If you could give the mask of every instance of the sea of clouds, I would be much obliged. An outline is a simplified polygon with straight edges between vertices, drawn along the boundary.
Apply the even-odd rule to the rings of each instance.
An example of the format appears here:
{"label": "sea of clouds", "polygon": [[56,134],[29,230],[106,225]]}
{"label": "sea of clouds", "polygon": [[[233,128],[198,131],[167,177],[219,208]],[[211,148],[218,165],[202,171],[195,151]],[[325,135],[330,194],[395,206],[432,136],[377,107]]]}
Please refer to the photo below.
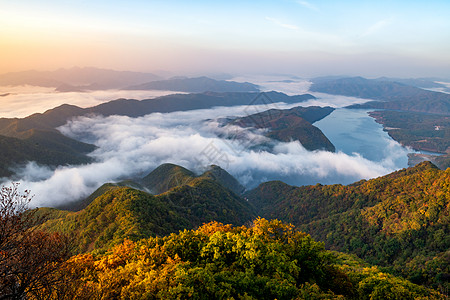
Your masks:
{"label": "sea of clouds", "polygon": [[104,90],[84,92],[55,92],[54,88],[39,87],[33,86],[0,86],[0,101],[0,118],[22,118],[35,113],[42,113],[48,110],[63,104],[70,104],[85,108],[97,105],[109,101],[121,98],[141,100],[148,99],[175,93],[172,91],[160,91],[152,90],[148,91],[136,90]]}
{"label": "sea of clouds", "polygon": [[[32,204],[36,206],[52,206],[86,197],[103,183],[144,176],[162,163],[170,162],[181,165],[200,174],[211,164],[217,164],[229,172],[250,189],[267,180],[282,180],[288,183],[297,185],[321,183],[349,183],[362,179],[368,179],[389,173],[397,167],[391,163],[398,153],[388,151],[385,160],[375,162],[364,158],[359,154],[334,153],[323,151],[307,151],[297,141],[288,143],[277,142],[272,151],[256,151],[240,139],[228,139],[221,137],[229,130],[234,133],[235,128],[221,127],[217,119],[229,116],[244,116],[246,107],[242,106],[168,113],[153,113],[136,119],[124,116],[96,117],[81,117],[71,121],[58,129],[65,135],[97,145],[98,149],[90,154],[97,162],[88,165],[60,167],[54,170],[31,163],[19,171],[21,186],[31,190],[35,196]],[[249,136],[247,141],[264,140],[263,132],[239,129]],[[277,108],[287,108],[295,106],[276,103]],[[268,107],[258,107],[262,111]]]}
{"label": "sea of clouds", "polygon": [[[22,188],[31,190],[34,195],[31,206],[55,206],[86,197],[104,183],[143,177],[163,163],[171,163],[178,164],[200,174],[212,164],[219,165],[234,176],[249,189],[255,187],[262,182],[270,180],[280,180],[293,185],[315,184],[319,182],[323,184],[339,183],[346,184],[383,175],[400,168],[393,162],[406,153],[397,142],[391,141],[392,149],[386,149],[382,160],[372,161],[357,153],[352,153],[317,151],[306,151],[297,140],[287,143],[271,141],[272,145],[271,151],[254,149],[251,144],[267,141],[262,130],[251,130],[234,127],[223,127],[220,122],[221,118],[243,116],[249,111],[248,106],[237,106],[167,113],[155,113],[137,118],[122,116],[100,116],[80,117],[70,121],[59,129],[64,135],[86,142],[95,144],[98,148],[89,155],[96,160],[92,164],[77,166],[64,166],[53,169],[31,162],[16,171]],[[252,112],[276,108],[286,109],[296,106],[327,105],[338,108],[354,103],[361,103],[367,101],[362,99],[314,93],[319,99],[297,104],[274,103],[252,107]],[[278,89],[273,79],[262,90],[280,90],[288,84],[292,84],[290,93],[300,94],[309,87],[307,82],[299,80],[296,93],[295,84],[282,82]],[[82,93],[90,101],[102,101],[96,97],[102,92]],[[35,98],[30,96],[27,101],[41,101],[39,95]],[[136,94],[132,97],[128,94],[127,98],[139,98]],[[233,134],[241,138],[232,138]]]}

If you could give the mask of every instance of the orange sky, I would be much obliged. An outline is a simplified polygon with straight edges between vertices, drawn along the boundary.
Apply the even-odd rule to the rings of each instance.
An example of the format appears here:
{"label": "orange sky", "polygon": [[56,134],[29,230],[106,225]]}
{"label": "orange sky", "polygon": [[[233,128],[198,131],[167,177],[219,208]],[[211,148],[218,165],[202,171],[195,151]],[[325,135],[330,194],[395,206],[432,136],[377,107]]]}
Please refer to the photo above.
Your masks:
{"label": "orange sky", "polygon": [[225,2],[193,1],[188,3],[181,1],[105,1],[101,0],[85,1],[24,0],[0,3],[0,73],[33,69],[50,70],[62,67],[89,66],[127,70],[145,71],[162,70],[185,73],[224,72],[238,72],[257,73],[261,72],[290,73],[306,76],[337,74],[372,76],[450,76],[450,20],[450,5],[448,1],[434,0],[424,2],[416,1],[395,1],[383,0],[374,2],[348,1],[338,4],[334,1],[261,1],[257,3],[249,1],[229,1]]}

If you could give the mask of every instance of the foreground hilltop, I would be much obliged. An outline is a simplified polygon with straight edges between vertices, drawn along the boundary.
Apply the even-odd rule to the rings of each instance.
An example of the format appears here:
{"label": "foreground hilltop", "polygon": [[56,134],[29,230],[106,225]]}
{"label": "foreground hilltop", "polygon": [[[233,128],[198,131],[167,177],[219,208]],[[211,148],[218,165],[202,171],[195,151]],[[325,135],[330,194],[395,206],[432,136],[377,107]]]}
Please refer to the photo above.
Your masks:
{"label": "foreground hilltop", "polygon": [[75,237],[77,252],[106,249],[120,243],[126,238],[134,241],[153,236],[165,236],[180,230],[196,228],[205,222],[216,221],[240,225],[250,222],[257,216],[289,222],[319,241],[323,241],[328,249],[355,254],[369,263],[383,267],[385,271],[402,276],[415,283],[430,286],[439,290],[447,288],[450,274],[448,252],[450,247],[449,232],[450,170],[442,171],[427,161],[412,168],[405,169],[367,181],[363,180],[347,186],[339,185],[320,185],[296,187],[280,182],[267,182],[241,196],[242,186],[226,171],[215,166],[200,176],[182,167],[165,163],[137,182],[127,181],[116,184],[106,184],[81,203],[77,212],[40,208],[38,213],[48,213],[50,219],[41,225],[41,229],[63,232]]}
{"label": "foreground hilltop", "polygon": [[[76,212],[63,211],[55,209],[39,209],[39,213],[48,214],[51,219],[41,225],[41,229],[62,232],[76,237],[78,251],[83,252],[108,247],[119,243],[126,239],[138,240],[138,239],[157,235],[162,236],[181,230],[194,228],[206,222],[215,221],[240,225],[256,216],[253,207],[230,188],[242,191],[242,188],[232,176],[218,166],[213,166],[203,174],[199,176],[179,166],[171,164],[165,164],[158,168],[142,179],[140,183],[129,181],[116,184],[105,184],[84,201],[67,205],[66,208],[82,209]],[[148,193],[152,190],[155,194]]]}
{"label": "foreground hilltop", "polygon": [[373,264],[381,265],[392,271],[407,277],[414,282],[431,284],[435,286],[447,285],[450,274],[450,263],[448,253],[450,246],[449,214],[450,200],[450,168],[443,172],[429,162],[424,162],[414,167],[398,171],[388,175],[367,181],[363,180],[347,186],[339,185],[322,185],[295,187],[278,181],[264,183],[245,195],[258,210],[258,215],[268,218],[276,218],[294,224],[317,239],[323,241],[328,248],[341,251],[353,253]]}
{"label": "foreground hilltop", "polygon": [[298,231],[291,225],[258,218],[247,226],[235,227],[215,222],[205,224],[195,230],[185,230],[169,236],[144,239],[137,242],[127,241],[100,255],[85,254],[72,257],[65,268],[62,290],[72,298],[83,299],[243,299],[446,299],[437,292],[411,283],[406,280],[390,275],[351,256],[325,250],[322,244],[315,241],[308,235]]}

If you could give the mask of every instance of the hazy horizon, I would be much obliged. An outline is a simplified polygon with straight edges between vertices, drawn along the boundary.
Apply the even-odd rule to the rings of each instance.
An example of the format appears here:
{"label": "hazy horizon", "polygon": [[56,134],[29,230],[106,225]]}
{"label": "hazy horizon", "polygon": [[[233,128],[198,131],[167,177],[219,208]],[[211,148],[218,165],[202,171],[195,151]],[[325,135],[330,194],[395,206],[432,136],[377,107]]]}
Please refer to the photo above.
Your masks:
{"label": "hazy horizon", "polygon": [[217,73],[248,74],[292,74],[308,78],[326,75],[341,75],[373,77],[385,76],[396,77],[437,77],[450,78],[450,40],[447,36],[450,32],[450,3],[446,1],[347,1],[343,2],[327,1],[232,1],[222,2],[190,1],[128,1],[124,3],[117,1],[38,1],[25,0],[18,2],[0,2],[0,55],[0,73],[14,72],[33,69],[44,71],[77,66],[146,72],[165,71],[177,75],[193,75]]}

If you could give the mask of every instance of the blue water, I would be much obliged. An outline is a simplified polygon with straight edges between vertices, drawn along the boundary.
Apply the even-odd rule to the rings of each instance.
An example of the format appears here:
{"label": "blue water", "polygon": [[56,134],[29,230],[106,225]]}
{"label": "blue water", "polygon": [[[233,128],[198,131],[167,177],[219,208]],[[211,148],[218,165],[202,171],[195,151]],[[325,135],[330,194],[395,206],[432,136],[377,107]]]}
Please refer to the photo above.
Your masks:
{"label": "blue water", "polygon": [[431,155],[437,156],[444,155],[441,153],[433,152],[422,150],[418,150],[413,152],[422,154]]}
{"label": "blue water", "polygon": [[366,159],[376,162],[381,162],[391,158],[396,168],[403,168],[408,166],[408,161],[407,154],[409,151],[393,140],[383,129],[382,125],[377,123],[367,114],[368,110],[338,108],[328,116],[313,124],[321,130],[335,146],[337,151],[341,151],[350,155],[354,153],[358,153]]}

